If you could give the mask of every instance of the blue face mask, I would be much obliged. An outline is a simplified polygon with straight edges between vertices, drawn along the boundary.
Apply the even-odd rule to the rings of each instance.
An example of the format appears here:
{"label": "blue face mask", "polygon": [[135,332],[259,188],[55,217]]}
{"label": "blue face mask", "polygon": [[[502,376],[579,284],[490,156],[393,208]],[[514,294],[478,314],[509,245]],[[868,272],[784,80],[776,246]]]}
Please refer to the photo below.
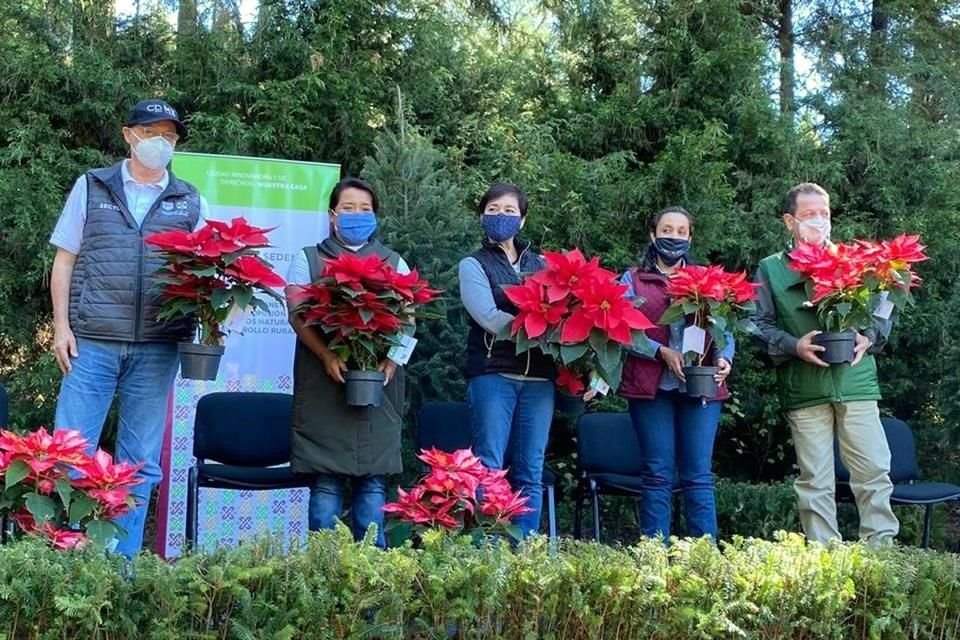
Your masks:
{"label": "blue face mask", "polygon": [[519,216],[488,214],[483,214],[481,217],[481,225],[488,238],[494,242],[502,242],[514,237],[519,233],[523,217]]}
{"label": "blue face mask", "polygon": [[377,228],[377,220],[374,212],[370,211],[365,212],[349,213],[341,213],[337,214],[337,232],[341,240],[346,244],[352,246],[357,246],[365,244],[372,236]]}

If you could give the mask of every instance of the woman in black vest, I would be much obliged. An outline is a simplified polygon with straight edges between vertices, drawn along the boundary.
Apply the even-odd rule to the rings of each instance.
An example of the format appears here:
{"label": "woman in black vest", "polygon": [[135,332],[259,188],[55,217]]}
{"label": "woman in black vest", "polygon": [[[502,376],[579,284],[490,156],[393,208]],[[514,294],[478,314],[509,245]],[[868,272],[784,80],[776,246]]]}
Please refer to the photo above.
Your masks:
{"label": "woman in black vest", "polygon": [[[291,466],[294,472],[312,476],[308,516],[310,530],[330,529],[341,514],[345,484],[351,484],[351,527],[357,541],[362,539],[369,525],[377,525],[377,546],[385,547],[382,509],[386,500],[385,475],[401,472],[401,431],[404,396],[403,368],[385,358],[378,367],[388,375],[383,400],[379,407],[356,407],[346,405],[343,372],[348,369],[344,360],[329,348],[326,337],[316,326],[305,326],[300,315],[290,312],[290,322],[297,335],[294,368],[294,412],[291,429]],[[319,244],[305,247],[292,263],[288,276],[288,299],[298,285],[309,284],[321,275],[324,262],[347,252],[362,256],[376,255],[384,259],[400,273],[409,273],[409,268],[402,258],[376,239],[378,199],[369,184],[356,178],[344,178],[333,188],[329,203],[332,235]]]}
{"label": "woman in black vest", "polygon": [[[538,530],[542,503],[541,479],[547,442],[554,409],[554,379],[557,374],[552,359],[535,348],[518,357],[515,342],[496,339],[497,334],[513,320],[516,309],[506,296],[502,287],[521,283],[520,275],[537,271],[545,266],[542,256],[532,251],[529,242],[516,237],[526,220],[527,198],[523,191],[513,185],[498,183],[489,189],[479,203],[480,222],[484,232],[481,248],[459,263],[459,279],[461,298],[469,316],[466,374],[468,381],[467,395],[473,433],[473,450],[489,469],[509,467],[508,480],[528,498],[527,505],[532,511],[513,520],[524,536]],[[512,457],[504,460],[508,448]]]}

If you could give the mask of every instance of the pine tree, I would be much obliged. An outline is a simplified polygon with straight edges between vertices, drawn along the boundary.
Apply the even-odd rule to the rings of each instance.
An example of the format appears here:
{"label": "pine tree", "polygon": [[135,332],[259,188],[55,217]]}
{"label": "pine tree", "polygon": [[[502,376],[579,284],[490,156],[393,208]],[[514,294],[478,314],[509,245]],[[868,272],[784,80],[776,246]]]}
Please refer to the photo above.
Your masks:
{"label": "pine tree", "polygon": [[432,286],[444,290],[443,299],[431,305],[430,310],[441,315],[442,319],[421,321],[417,331],[418,344],[407,370],[412,412],[427,400],[462,400],[464,396],[462,366],[465,356],[467,325],[457,288],[457,264],[471,249],[477,234],[473,218],[461,205],[463,199],[443,165],[445,156],[423,135],[407,123],[402,106],[398,106],[400,121],[396,131],[384,131],[376,137],[373,156],[366,158],[362,174],[376,190],[381,202],[382,233],[385,243],[428,279]]}

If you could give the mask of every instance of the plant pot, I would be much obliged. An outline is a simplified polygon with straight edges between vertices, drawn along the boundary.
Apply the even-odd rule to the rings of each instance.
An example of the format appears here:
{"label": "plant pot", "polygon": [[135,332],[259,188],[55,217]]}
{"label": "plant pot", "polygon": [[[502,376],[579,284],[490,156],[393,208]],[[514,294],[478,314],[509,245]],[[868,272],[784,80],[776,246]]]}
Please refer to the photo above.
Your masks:
{"label": "plant pot", "polygon": [[182,378],[196,380],[216,380],[221,358],[225,350],[223,345],[205,345],[193,343],[179,343],[178,348],[180,356],[180,369]]}
{"label": "plant pot", "polygon": [[349,370],[344,374],[346,399],[347,405],[362,407],[368,406],[379,407],[382,403],[386,373],[378,371],[367,371]]}
{"label": "plant pot", "polygon": [[555,410],[570,416],[576,418],[584,414],[586,410],[586,404],[581,396],[573,396],[558,389],[555,394]]}
{"label": "plant pot", "polygon": [[718,384],[715,379],[715,375],[719,372],[719,368],[715,366],[691,366],[682,368],[686,380],[685,385],[686,391],[686,395],[697,398],[706,399],[715,397],[718,392]]}
{"label": "plant pot", "polygon": [[825,363],[832,364],[852,363],[854,358],[855,338],[855,333],[851,331],[843,332],[824,332],[816,335],[813,339],[814,344],[825,347],[825,351],[818,353],[818,355]]}

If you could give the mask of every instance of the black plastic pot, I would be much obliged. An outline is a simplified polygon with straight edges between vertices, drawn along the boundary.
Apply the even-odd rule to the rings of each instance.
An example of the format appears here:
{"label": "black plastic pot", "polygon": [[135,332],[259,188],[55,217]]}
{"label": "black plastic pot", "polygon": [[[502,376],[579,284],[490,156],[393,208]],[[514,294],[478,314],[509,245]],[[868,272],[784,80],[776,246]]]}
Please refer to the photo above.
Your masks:
{"label": "black plastic pot", "polygon": [[181,378],[196,380],[216,380],[222,355],[226,348],[221,345],[205,345],[193,343],[179,343],[178,348],[180,359]]}
{"label": "black plastic pot", "polygon": [[555,410],[568,415],[574,418],[577,418],[586,412],[586,404],[581,396],[573,396],[558,389],[555,394]]}
{"label": "black plastic pot", "polygon": [[817,354],[825,363],[832,364],[852,363],[854,358],[855,338],[855,333],[851,331],[843,332],[824,332],[816,335],[813,339],[813,343],[824,347],[826,350]]}
{"label": "black plastic pot", "polygon": [[348,370],[344,375],[346,386],[345,384],[346,401],[348,405],[362,407],[368,406],[379,407],[382,403],[384,387],[386,376],[384,372],[372,371]]}
{"label": "black plastic pot", "polygon": [[720,369],[715,366],[689,366],[683,368],[685,380],[686,395],[697,398],[706,399],[712,398],[716,396],[718,392],[718,384],[714,378]]}

